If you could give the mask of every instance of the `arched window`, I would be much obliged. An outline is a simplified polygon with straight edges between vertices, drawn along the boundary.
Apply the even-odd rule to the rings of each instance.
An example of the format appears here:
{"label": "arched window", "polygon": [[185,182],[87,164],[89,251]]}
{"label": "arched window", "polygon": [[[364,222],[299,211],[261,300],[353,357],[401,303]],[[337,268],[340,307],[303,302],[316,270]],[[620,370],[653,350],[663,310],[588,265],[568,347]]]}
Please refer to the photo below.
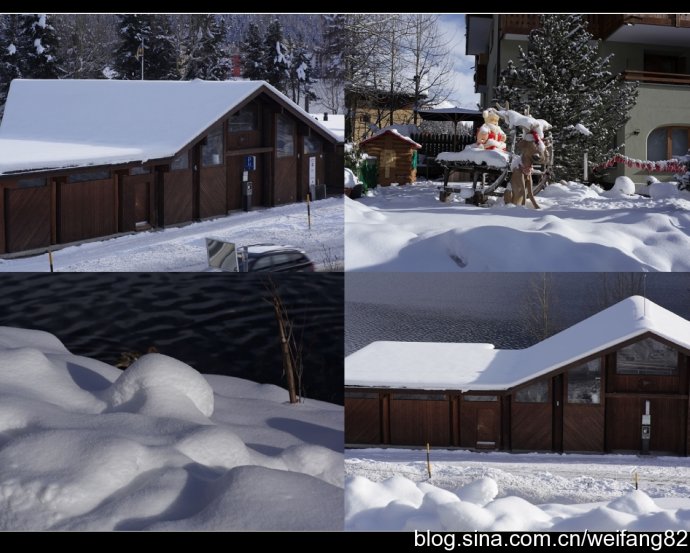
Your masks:
{"label": "arched window", "polygon": [[647,139],[647,160],[654,161],[669,159],[673,157],[687,154],[690,143],[690,126],[664,126],[656,129],[651,132]]}

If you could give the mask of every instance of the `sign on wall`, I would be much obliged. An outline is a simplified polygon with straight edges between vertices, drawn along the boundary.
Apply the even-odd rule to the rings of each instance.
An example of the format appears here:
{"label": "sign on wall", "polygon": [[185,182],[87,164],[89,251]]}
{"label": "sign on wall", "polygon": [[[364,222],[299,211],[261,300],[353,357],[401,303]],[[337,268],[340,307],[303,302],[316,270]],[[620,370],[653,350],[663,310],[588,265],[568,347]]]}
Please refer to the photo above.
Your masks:
{"label": "sign on wall", "polygon": [[309,156],[309,186],[316,185],[316,158],[315,156],[311,156],[310,158]]}

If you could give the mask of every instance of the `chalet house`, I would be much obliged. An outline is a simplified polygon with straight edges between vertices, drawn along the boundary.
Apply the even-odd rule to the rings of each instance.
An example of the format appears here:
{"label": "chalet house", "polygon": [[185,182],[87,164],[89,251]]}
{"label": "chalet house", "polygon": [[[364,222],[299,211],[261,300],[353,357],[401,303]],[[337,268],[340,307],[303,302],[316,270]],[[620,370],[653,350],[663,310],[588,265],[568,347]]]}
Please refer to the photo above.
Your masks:
{"label": "chalet house", "polygon": [[304,200],[311,184],[327,184],[328,192],[343,191],[343,157],[342,140],[272,86],[262,81],[223,81],[14,80],[11,85],[0,130],[0,254],[24,251],[127,232],[170,226],[225,214],[243,208],[243,194],[250,189],[243,184],[251,181],[251,205],[269,207]]}
{"label": "chalet house", "polygon": [[578,452],[640,452],[644,447],[642,423],[650,432],[647,446],[651,452],[686,455],[690,452],[689,425],[690,322],[644,298],[634,295],[539,343],[522,350],[496,350],[491,344],[375,342],[345,358],[345,420],[346,442],[351,445],[421,446],[426,444],[484,450]]}
{"label": "chalet house", "polygon": [[[618,14],[614,15],[587,15],[588,29],[596,39],[601,39],[600,56],[612,55],[612,72],[621,73],[624,79],[640,82],[637,104],[631,111],[629,121],[618,131],[617,144],[624,145],[623,154],[633,159],[657,161],[686,154],[690,145],[690,31],[690,14]],[[491,105],[494,98],[493,92],[500,74],[510,60],[519,61],[519,46],[526,47],[528,32],[539,25],[539,15],[506,14],[502,15],[469,15],[466,19],[466,54],[475,56],[475,91],[480,93],[482,107]],[[642,182],[648,173],[642,170],[625,167],[619,164],[616,172]]]}

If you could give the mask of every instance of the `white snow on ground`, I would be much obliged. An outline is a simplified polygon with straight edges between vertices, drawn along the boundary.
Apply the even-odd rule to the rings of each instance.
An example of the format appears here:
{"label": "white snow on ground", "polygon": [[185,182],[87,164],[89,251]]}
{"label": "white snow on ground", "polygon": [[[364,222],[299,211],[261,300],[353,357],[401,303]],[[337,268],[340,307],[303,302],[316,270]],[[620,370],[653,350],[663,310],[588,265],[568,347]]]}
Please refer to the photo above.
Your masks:
{"label": "white snow on ground", "polygon": [[[205,237],[213,237],[243,245],[262,243],[288,244],[302,248],[315,263],[318,270],[342,270],[344,254],[343,235],[343,205],[341,197],[311,202],[311,231],[308,227],[306,202],[244,213],[238,212],[222,218],[196,223],[182,227],[145,232],[70,246],[53,253],[55,271],[70,271],[112,272],[201,271],[208,267],[205,241]],[[0,259],[0,271],[40,272],[49,270],[48,255],[41,255],[18,259]]]}
{"label": "white snow on ground", "polygon": [[44,332],[0,327],[0,530],[260,530],[341,530],[343,517],[342,407],[311,400],[289,406],[285,390],[236,378],[214,375],[204,376],[180,361],[156,353],[143,356],[124,372],[93,359],[71,355],[56,337]]}
{"label": "white snow on ground", "polygon": [[[624,529],[637,531],[690,530],[690,459],[673,457],[641,457],[630,455],[585,455],[478,453],[465,451],[431,450],[432,478],[428,479],[424,450],[366,449],[346,451],[345,524],[346,530],[380,530],[529,531],[538,530],[561,531],[611,531]],[[639,477],[639,490],[634,489],[633,478],[635,471]]]}
{"label": "white snow on ground", "polygon": [[346,270],[359,271],[642,271],[690,271],[690,194],[680,191],[678,196],[653,199],[610,192],[576,183],[550,185],[536,197],[541,210],[535,210],[530,206],[505,206],[500,199],[488,209],[465,204],[458,199],[448,204],[438,201],[438,183],[422,182],[412,185],[393,187],[376,187],[374,195],[356,201],[345,198]]}

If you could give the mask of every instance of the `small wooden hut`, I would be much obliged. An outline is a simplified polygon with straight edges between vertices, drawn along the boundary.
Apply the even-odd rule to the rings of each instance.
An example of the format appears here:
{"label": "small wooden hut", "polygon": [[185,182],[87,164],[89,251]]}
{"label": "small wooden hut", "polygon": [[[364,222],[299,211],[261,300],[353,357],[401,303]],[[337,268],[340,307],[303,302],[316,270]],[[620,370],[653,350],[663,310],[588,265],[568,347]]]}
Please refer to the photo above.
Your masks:
{"label": "small wooden hut", "polygon": [[678,455],[690,455],[690,376],[690,322],[643,297],[632,296],[524,350],[497,350],[490,344],[399,342],[374,342],[345,358],[345,432],[347,444],[374,446],[420,446],[457,447],[481,450],[623,453],[651,452]]}
{"label": "small wooden hut", "polygon": [[361,142],[360,147],[365,153],[378,159],[378,184],[386,186],[396,183],[401,184],[413,183],[416,179],[417,167],[417,152],[422,146],[410,138],[402,135],[396,129],[382,129],[371,137]]}

